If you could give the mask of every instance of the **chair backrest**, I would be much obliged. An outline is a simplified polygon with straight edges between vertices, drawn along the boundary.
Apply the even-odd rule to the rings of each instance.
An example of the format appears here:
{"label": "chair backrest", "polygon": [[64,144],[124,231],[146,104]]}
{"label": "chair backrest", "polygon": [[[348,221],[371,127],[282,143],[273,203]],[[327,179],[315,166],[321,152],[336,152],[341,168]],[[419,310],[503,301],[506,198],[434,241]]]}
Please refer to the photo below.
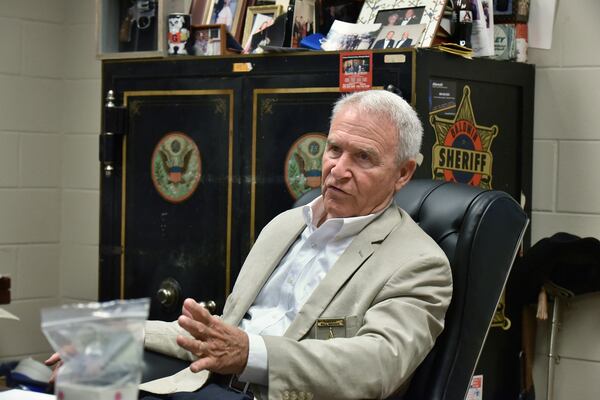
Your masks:
{"label": "chair backrest", "polygon": [[[450,261],[453,277],[453,297],[446,316],[446,324],[433,349],[416,371],[404,400],[463,400],[465,396],[499,300],[528,223],[526,214],[514,199],[502,191],[487,190],[462,184],[417,179],[410,182],[395,195],[395,202],[408,213],[441,247]],[[296,206],[307,203],[319,195],[319,191],[315,190],[298,199]]]}

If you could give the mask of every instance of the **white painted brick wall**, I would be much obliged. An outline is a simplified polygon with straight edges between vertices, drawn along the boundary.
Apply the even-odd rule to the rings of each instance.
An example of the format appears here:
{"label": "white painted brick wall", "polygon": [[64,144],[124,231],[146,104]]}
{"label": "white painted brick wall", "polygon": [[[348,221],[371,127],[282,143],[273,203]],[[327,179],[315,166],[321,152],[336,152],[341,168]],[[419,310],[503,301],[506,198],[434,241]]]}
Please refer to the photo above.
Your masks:
{"label": "white painted brick wall", "polygon": [[0,5],[0,127],[0,273],[12,276],[12,303],[6,308],[22,318],[20,322],[0,321],[0,360],[17,359],[30,355],[42,360],[51,350],[40,330],[40,308],[67,302],[96,299],[98,282],[98,186],[97,135],[100,124],[100,63],[94,58],[95,0],[1,0]]}
{"label": "white painted brick wall", "polygon": [[63,70],[64,82],[64,94],[62,114],[62,125],[64,133],[62,145],[62,180],[61,259],[60,290],[62,302],[97,300],[98,291],[98,246],[99,224],[99,185],[98,136],[100,129],[100,113],[102,104],[101,85],[101,63],[96,60],[95,29],[95,0],[65,0],[65,44],[70,50]]}
{"label": "white painted brick wall", "polygon": [[536,65],[536,82],[534,122],[533,205],[532,242],[562,230],[578,235],[600,237],[600,180],[595,172],[600,154],[600,132],[597,128],[598,108],[600,101],[600,54],[596,51],[600,38],[600,25],[593,22],[600,13],[600,2],[596,0],[559,1],[553,37],[552,50],[529,49],[529,60]]}
{"label": "white painted brick wall", "polygon": [[[529,50],[529,60],[537,66],[534,129],[533,200],[532,242],[562,231],[585,237],[589,235],[600,239],[600,179],[597,172],[600,158],[600,131],[598,127],[600,96],[600,54],[597,50],[600,42],[600,24],[596,23],[600,12],[600,1],[596,0],[559,0],[552,50]],[[579,400],[597,398],[600,391],[600,341],[598,337],[600,293],[578,297],[565,312],[565,319],[558,337],[558,354],[563,357],[556,367],[554,384],[555,400]],[[545,398],[547,381],[547,339],[550,324],[540,323],[538,327],[538,339],[534,372],[537,398]]]}

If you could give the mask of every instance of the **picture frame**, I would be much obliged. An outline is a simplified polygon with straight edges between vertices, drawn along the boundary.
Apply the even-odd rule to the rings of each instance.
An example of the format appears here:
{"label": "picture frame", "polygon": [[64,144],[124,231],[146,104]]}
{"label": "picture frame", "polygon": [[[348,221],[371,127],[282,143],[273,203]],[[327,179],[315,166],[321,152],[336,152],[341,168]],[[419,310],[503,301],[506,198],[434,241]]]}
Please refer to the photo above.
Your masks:
{"label": "picture frame", "polygon": [[334,21],[337,20],[344,22],[352,23],[356,22],[361,10],[362,2],[351,0],[316,0],[315,4],[317,21],[317,32],[327,35]]}
{"label": "picture frame", "polygon": [[365,0],[358,18],[358,23],[368,24],[374,23],[380,13],[387,11],[401,11],[405,13],[410,9],[415,14],[420,13],[421,17],[417,22],[414,18],[414,24],[425,24],[425,29],[420,41],[415,47],[430,47],[435,38],[438,27],[443,15],[447,0]]}
{"label": "picture frame", "polygon": [[386,25],[381,28],[370,48],[374,50],[379,49],[387,49],[394,48],[398,49],[415,47],[420,40],[423,34],[425,28],[425,24],[409,24],[405,25]]}
{"label": "picture frame", "polygon": [[224,24],[229,32],[236,40],[240,41],[242,32],[241,26],[243,21],[242,18],[246,9],[246,0],[209,0],[210,2],[204,25]]}
{"label": "picture frame", "polygon": [[[255,33],[264,21],[269,18],[276,19],[283,11],[283,6],[276,4],[274,5],[250,6],[247,8],[243,34],[242,45],[246,47],[248,41],[251,37],[253,33]],[[262,18],[259,16],[266,16],[267,18]]]}
{"label": "picture frame", "polygon": [[283,13],[273,20],[268,21],[266,24],[260,26],[258,30],[255,34],[251,35],[243,51],[243,54],[259,54],[263,52],[265,47],[280,48],[284,43],[286,39],[286,32],[288,32],[287,25],[287,14]]}
{"label": "picture frame", "polygon": [[[528,22],[530,4],[530,0],[495,0],[492,5],[492,12],[495,23],[501,24],[504,23],[524,23]],[[489,0],[490,4],[493,0]]]}
{"label": "picture frame", "polygon": [[188,49],[188,54],[195,56],[222,56],[227,54],[228,52],[226,48],[227,34],[227,30],[225,24],[212,24],[208,25],[192,25]]}
{"label": "picture frame", "polygon": [[191,25],[202,25],[205,21],[207,17],[208,7],[210,3],[210,0],[193,0],[190,8],[189,12],[191,19]]}
{"label": "picture frame", "polygon": [[300,47],[300,41],[305,37],[316,32],[315,26],[317,21],[316,18],[316,7],[315,0],[295,0],[294,5],[294,9],[292,21],[290,48],[296,48]]}

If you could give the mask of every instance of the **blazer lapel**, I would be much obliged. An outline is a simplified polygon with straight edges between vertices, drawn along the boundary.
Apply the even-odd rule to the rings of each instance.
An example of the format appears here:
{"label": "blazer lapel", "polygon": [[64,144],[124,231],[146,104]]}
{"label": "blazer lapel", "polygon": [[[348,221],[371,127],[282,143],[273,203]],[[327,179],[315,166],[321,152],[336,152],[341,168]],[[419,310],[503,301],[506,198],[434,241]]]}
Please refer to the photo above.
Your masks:
{"label": "blazer lapel", "polygon": [[237,298],[232,310],[223,316],[225,322],[237,326],[258,295],[270,276],[290,247],[294,243],[305,227],[302,215],[301,208],[292,211],[290,218],[285,219],[269,231],[266,237],[260,238],[264,243],[251,251],[243,266],[242,270],[236,281]]}
{"label": "blazer lapel", "polygon": [[396,206],[392,205],[378,218],[362,230],[342,254],[300,310],[284,336],[299,340],[308,332],[342,286],[352,275],[370,256],[376,247],[401,221],[400,211]]}

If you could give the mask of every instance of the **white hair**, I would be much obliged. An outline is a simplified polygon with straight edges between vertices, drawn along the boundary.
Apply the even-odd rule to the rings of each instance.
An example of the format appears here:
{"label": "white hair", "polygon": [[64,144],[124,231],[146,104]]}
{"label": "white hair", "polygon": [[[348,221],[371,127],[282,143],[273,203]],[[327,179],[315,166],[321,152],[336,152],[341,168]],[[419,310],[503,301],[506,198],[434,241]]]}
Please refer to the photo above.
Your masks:
{"label": "white hair", "polygon": [[347,106],[352,106],[363,115],[369,115],[378,119],[389,121],[395,129],[398,139],[397,160],[400,165],[410,159],[416,159],[420,151],[423,133],[423,128],[420,119],[409,103],[396,94],[383,90],[370,90],[368,91],[357,92],[345,96],[339,99],[334,106],[331,119],[333,120],[340,111]]}

